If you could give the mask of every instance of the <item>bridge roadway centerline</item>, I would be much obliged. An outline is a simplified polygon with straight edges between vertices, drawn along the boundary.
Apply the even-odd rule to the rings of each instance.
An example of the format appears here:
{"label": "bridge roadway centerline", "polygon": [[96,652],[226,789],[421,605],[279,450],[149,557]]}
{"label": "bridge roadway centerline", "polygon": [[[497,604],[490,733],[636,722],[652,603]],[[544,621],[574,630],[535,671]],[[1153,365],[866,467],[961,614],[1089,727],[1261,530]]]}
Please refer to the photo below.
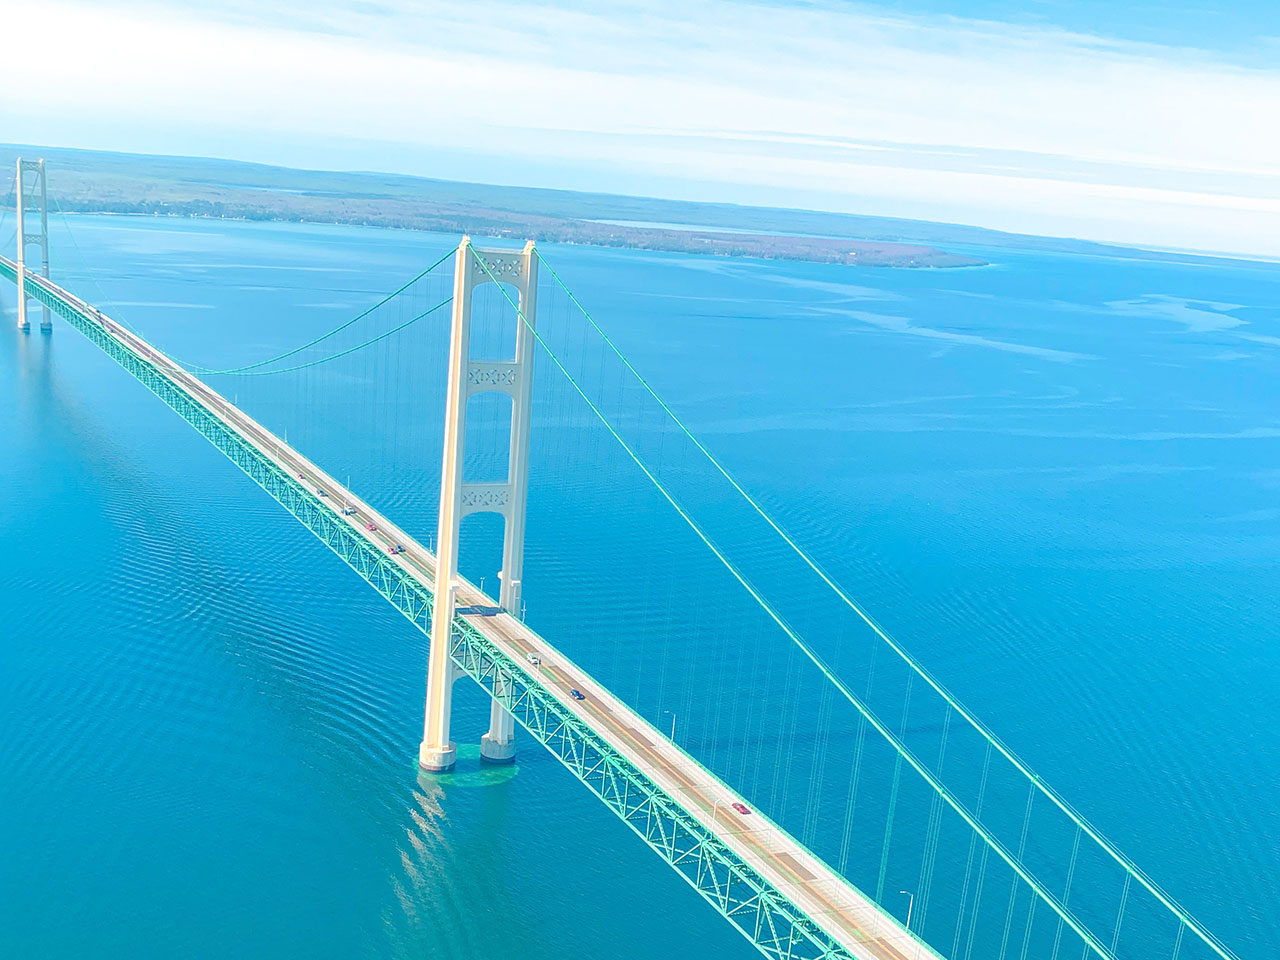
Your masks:
{"label": "bridge roadway centerline", "polygon": [[[908,932],[884,910],[759,811],[743,815],[730,806],[744,799],[540,636],[506,612],[471,583],[459,578],[457,615],[528,672],[565,707],[609,743],[858,960],[941,960],[940,955]],[[126,347],[149,362],[210,413],[292,477],[303,479],[331,510],[390,559],[434,591],[436,566],[434,555],[379,512],[175,362],[90,305],[48,281],[28,272],[27,284],[40,285],[75,306]],[[539,667],[528,663],[530,653],[542,659]],[[578,689],[587,699],[574,700],[570,690]],[[355,514],[343,516],[341,509],[354,506]],[[403,553],[389,553],[395,544],[405,547]]]}

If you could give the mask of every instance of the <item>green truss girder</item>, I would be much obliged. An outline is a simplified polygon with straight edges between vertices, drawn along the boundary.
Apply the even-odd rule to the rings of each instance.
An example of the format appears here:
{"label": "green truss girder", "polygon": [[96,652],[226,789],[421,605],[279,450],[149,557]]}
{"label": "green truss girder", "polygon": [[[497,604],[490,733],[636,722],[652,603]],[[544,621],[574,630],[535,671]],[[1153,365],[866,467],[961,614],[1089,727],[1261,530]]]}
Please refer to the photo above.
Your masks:
{"label": "green truss girder", "polygon": [[[651,779],[571,711],[518,662],[511,659],[460,615],[453,624],[451,654],[454,664],[504,705],[520,724],[766,956],[784,960],[855,960],[854,956]],[[27,294],[48,307],[105,352],[211,442],[429,637],[432,590],[333,514],[332,509],[194,399],[184,389],[100,325],[75,302],[29,278]],[[0,256],[0,276],[16,281],[15,264]]]}

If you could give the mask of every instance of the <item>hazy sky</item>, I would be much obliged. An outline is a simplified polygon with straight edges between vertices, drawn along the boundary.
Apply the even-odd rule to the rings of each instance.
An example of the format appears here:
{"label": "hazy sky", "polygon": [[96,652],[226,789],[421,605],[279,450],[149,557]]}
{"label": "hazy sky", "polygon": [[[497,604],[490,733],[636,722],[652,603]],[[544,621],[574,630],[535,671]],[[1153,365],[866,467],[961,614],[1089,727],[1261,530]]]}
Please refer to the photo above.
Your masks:
{"label": "hazy sky", "polygon": [[846,3],[588,2],[548,5],[500,0],[440,4],[418,0],[110,2],[0,0],[6,31],[39,40],[6,46],[0,61],[0,141],[224,157],[317,168],[395,171],[445,178],[813,208],[979,224],[1017,231],[1280,256],[1280,3],[1204,2],[913,0],[882,6]]}

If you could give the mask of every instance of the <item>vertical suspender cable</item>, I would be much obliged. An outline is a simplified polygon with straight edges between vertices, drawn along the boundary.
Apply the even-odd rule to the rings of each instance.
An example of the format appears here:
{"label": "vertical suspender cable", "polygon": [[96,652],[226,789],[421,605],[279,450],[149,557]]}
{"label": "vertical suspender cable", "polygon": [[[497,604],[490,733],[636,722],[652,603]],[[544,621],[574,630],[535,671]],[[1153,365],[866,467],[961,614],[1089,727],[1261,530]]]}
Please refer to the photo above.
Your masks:
{"label": "vertical suspender cable", "polygon": [[[1113,960],[1105,946],[1067,910],[1058,901],[995,836],[968,811],[964,805],[849,688],[829,667],[811,646],[800,636],[727,557],[686,510],[656,478],[644,462],[576,381],[508,294],[501,290],[511,306],[553,363],[625,452],[712,553],[795,645],[866,719],[897,753],[899,757],[911,766],[971,828],[979,832],[988,847],[1061,916],[1092,952],[1106,960]],[[480,266],[493,278],[493,274],[479,257]]]}
{"label": "vertical suspender cable", "polygon": [[615,353],[644,389],[648,391],[716,470],[809,568],[918,675],[942,697],[1027,780],[1078,826],[1108,855],[1223,960],[1238,960],[1232,952],[1179,905],[1139,868],[1115,847],[1075,809],[1036,774],[984,724],[973,715],[857,602],[832,577],[748,492],[710,452],[631,364],[566,286],[554,269],[539,255],[540,260],[591,325]]}

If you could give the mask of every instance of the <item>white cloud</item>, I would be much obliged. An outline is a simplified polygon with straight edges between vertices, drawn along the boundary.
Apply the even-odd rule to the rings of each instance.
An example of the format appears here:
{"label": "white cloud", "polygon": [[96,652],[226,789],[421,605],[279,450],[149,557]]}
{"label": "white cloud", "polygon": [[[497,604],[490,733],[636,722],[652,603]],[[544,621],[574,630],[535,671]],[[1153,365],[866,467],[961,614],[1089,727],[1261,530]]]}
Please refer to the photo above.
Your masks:
{"label": "white cloud", "polygon": [[455,5],[393,0],[387,4],[322,2],[294,8],[245,4],[102,6],[52,0],[13,7],[6,22],[22,36],[56,36],[56,70],[47,44],[12,45],[0,61],[0,84],[29,93],[0,107],[3,139],[160,152],[193,152],[294,164],[389,169],[428,175],[721,200],[792,204],[1141,243],[1280,255],[1280,130],[1272,121],[1280,101],[1280,71],[1237,67],[1196,51],[1133,44],[1053,30],[960,20],[895,17],[870,8],[810,4],[777,6],[720,2],[551,8],[504,0]]}

